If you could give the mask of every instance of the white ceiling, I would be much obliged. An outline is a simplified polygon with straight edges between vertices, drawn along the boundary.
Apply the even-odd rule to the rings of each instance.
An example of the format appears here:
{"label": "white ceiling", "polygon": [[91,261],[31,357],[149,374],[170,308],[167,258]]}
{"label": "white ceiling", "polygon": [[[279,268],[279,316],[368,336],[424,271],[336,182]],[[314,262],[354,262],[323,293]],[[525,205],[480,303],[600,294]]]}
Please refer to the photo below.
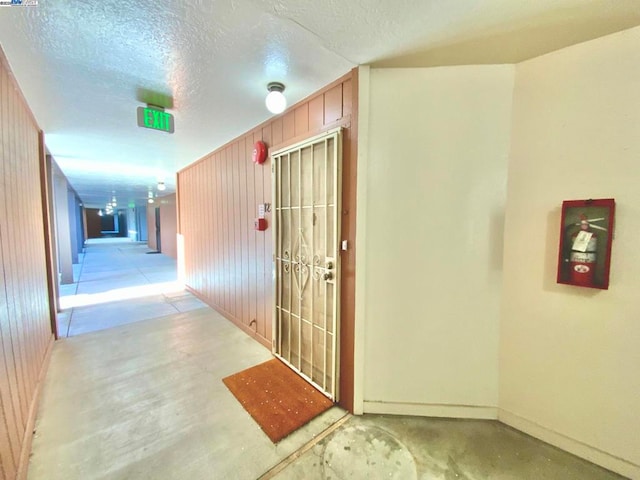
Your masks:
{"label": "white ceiling", "polygon": [[[0,7],[0,43],[40,127],[45,131],[47,147],[87,206],[103,207],[115,191],[120,206],[132,201],[144,202],[149,188],[164,179],[170,192],[175,190],[175,172],[270,117],[263,104],[268,81],[282,81],[291,105],[361,64],[402,67],[516,62],[573,44],[640,24],[640,0],[197,0],[187,1],[165,0],[40,0],[37,7]],[[147,91],[173,97],[174,135],[136,126],[136,109]]]}

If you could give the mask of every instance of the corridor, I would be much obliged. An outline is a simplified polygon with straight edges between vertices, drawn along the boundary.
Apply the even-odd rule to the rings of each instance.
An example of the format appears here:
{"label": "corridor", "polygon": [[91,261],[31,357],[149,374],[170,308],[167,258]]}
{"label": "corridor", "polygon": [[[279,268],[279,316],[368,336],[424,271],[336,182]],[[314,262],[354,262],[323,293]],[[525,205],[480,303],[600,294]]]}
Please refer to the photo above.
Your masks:
{"label": "corridor", "polygon": [[151,251],[145,243],[132,242],[129,238],[104,238],[86,240],[84,252],[79,254],[79,263],[74,266],[74,283],[60,286],[60,304],[62,311],[58,318],[58,329],[59,337],[67,337],[104,329],[124,324],[204,307],[206,305],[186,290],[177,280],[176,260],[163,254]]}
{"label": "corridor", "polygon": [[[55,343],[36,422],[28,478],[32,480],[213,479],[410,479],[507,479],[610,480],[623,478],[496,422],[373,415],[355,417],[336,406],[274,446],[222,383],[222,378],[271,358],[270,352],[211,309],[176,286],[172,261],[161,255],[147,254],[146,245],[92,242],[87,247],[75,289],[77,294],[63,297],[71,306],[69,336]],[[108,296],[128,297],[108,300]],[[143,295],[147,287],[153,294]]]}

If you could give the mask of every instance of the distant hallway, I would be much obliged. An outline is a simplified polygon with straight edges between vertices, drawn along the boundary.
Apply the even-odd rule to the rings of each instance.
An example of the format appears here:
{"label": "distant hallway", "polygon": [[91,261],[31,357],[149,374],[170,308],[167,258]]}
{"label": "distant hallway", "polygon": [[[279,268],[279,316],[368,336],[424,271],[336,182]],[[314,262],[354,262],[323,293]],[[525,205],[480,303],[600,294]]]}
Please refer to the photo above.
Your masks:
{"label": "distant hallway", "polygon": [[87,240],[84,253],[79,255],[79,264],[74,265],[74,284],[60,285],[60,303],[62,311],[58,317],[58,329],[59,337],[67,337],[110,328],[121,325],[201,308],[207,306],[186,290],[177,280],[176,260],[160,253],[152,253],[145,243],[132,242],[127,239],[106,238]]}

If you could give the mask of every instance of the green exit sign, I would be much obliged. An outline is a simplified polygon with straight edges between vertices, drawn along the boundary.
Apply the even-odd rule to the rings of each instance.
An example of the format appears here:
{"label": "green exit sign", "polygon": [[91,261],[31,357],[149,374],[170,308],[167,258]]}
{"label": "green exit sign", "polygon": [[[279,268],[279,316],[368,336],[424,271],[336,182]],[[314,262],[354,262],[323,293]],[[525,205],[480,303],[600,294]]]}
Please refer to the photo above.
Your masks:
{"label": "green exit sign", "polygon": [[137,122],[138,126],[162,131],[169,133],[174,133],[175,126],[174,125],[174,116],[159,109],[147,107],[137,107]]}

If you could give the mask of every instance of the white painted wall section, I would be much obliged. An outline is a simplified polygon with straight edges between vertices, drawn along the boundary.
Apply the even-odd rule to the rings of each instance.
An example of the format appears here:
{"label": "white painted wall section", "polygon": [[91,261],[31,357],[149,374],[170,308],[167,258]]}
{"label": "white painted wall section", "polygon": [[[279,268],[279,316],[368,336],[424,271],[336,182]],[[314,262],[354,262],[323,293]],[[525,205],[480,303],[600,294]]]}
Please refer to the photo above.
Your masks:
{"label": "white painted wall section", "polygon": [[[640,27],[572,47],[517,65],[514,101],[512,151],[510,156],[505,239],[503,313],[501,328],[500,371],[500,419],[559,446],[633,478],[640,478],[640,279],[640,50]],[[555,284],[555,277],[560,229],[560,209],[563,199],[616,198],[616,223],[609,290],[602,291]]]}
{"label": "white painted wall section", "polygon": [[358,229],[359,244],[367,253],[358,257],[358,281],[365,298],[365,309],[359,309],[358,325],[362,325],[364,338],[363,411],[374,412],[491,418],[497,416],[498,394],[498,358],[500,299],[502,284],[502,242],[510,135],[514,66],[439,67],[432,69],[371,69],[369,125],[366,160],[366,168],[359,168],[359,175],[366,174],[365,198],[359,198]]}

